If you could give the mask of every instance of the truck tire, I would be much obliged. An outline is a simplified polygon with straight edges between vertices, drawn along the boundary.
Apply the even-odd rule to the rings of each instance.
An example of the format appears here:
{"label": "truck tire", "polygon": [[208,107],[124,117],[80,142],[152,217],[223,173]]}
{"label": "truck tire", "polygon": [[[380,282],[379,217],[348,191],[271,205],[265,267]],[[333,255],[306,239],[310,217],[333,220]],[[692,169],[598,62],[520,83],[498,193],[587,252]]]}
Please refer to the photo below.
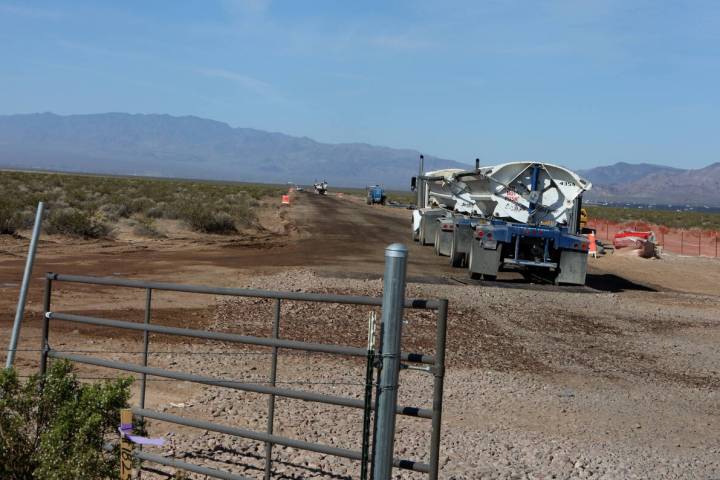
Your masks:
{"label": "truck tire", "polygon": [[483,280],[488,281],[496,281],[497,277],[496,275],[488,275],[486,274],[482,276]]}
{"label": "truck tire", "polygon": [[453,236],[451,241],[450,254],[450,263],[452,267],[461,268],[463,265],[465,258],[464,254],[457,252],[456,247],[455,236],[455,232],[453,232]]}
{"label": "truck tire", "polygon": [[467,263],[468,267],[469,277],[474,280],[480,280],[481,278],[481,274],[477,272],[474,272],[469,269],[473,262],[472,261],[472,250],[471,250],[468,255],[468,261]]}
{"label": "truck tire", "polygon": [[426,238],[425,231],[425,221],[423,218],[420,223],[420,225],[419,242],[421,246],[425,246],[429,245]]}

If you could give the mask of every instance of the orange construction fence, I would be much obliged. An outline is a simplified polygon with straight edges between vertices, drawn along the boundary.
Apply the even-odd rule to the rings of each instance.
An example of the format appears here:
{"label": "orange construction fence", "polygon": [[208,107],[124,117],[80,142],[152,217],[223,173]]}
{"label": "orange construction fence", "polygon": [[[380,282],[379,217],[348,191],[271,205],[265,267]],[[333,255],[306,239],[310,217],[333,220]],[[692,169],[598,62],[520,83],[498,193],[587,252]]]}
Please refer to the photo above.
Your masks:
{"label": "orange construction fence", "polygon": [[596,230],[596,237],[604,243],[612,243],[615,234],[623,230],[651,231],[655,233],[657,243],[667,252],[691,256],[699,256],[716,257],[720,256],[720,232],[711,230],[691,229],[674,229],[663,226],[639,222],[635,223],[619,223],[602,220],[590,220],[587,226]]}

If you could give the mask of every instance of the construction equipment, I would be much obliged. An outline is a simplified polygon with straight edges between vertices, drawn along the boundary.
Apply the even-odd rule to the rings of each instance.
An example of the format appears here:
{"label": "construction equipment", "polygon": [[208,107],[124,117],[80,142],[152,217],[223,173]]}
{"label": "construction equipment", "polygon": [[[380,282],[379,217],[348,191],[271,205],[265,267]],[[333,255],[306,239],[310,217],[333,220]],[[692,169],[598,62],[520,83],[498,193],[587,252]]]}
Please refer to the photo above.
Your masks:
{"label": "construction equipment", "polygon": [[383,187],[379,185],[375,185],[371,186],[366,186],[366,202],[368,205],[379,204],[385,205],[387,200]]}
{"label": "construction equipment", "polygon": [[582,210],[582,194],[591,188],[591,183],[569,170],[552,164],[531,162],[515,162],[481,168],[476,159],[476,168],[471,170],[451,169],[422,173],[411,183],[418,194],[417,207],[413,214],[413,238],[421,243],[434,245],[437,254],[450,256],[452,266],[466,266],[472,278],[495,279],[499,271],[517,269],[526,276],[541,277],[554,283],[584,284],[587,264],[588,239],[580,233]]}
{"label": "construction equipment", "polygon": [[323,195],[327,195],[328,184],[326,180],[321,182],[315,182],[313,186],[316,194]]}

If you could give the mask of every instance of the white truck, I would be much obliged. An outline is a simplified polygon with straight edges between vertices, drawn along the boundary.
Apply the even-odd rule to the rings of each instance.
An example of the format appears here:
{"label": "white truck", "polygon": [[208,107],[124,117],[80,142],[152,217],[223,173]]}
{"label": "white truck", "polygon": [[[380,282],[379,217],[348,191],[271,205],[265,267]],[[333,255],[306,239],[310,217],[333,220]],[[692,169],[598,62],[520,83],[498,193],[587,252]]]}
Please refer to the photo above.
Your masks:
{"label": "white truck", "polygon": [[515,269],[530,277],[540,277],[558,284],[584,284],[586,276],[588,241],[579,230],[582,194],[591,188],[591,183],[566,168],[546,163],[519,162],[483,167],[476,160],[476,168],[470,170],[452,169],[423,172],[412,180],[412,186],[417,193],[417,207],[413,212],[413,238],[424,245],[434,245],[437,254],[449,256],[452,266],[468,268],[470,278],[494,280],[499,271]]}

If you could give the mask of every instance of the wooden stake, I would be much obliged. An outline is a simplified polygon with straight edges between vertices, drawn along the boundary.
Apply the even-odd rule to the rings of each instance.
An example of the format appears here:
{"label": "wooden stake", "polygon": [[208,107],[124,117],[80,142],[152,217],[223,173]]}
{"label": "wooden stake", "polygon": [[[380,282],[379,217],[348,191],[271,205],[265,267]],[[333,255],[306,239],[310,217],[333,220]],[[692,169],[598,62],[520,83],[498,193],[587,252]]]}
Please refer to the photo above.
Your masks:
{"label": "wooden stake", "polygon": [[[132,466],[132,443],[123,436],[121,436],[120,449],[120,480],[131,480]],[[121,409],[120,419],[121,429],[128,425],[132,425],[133,417],[130,409]]]}

